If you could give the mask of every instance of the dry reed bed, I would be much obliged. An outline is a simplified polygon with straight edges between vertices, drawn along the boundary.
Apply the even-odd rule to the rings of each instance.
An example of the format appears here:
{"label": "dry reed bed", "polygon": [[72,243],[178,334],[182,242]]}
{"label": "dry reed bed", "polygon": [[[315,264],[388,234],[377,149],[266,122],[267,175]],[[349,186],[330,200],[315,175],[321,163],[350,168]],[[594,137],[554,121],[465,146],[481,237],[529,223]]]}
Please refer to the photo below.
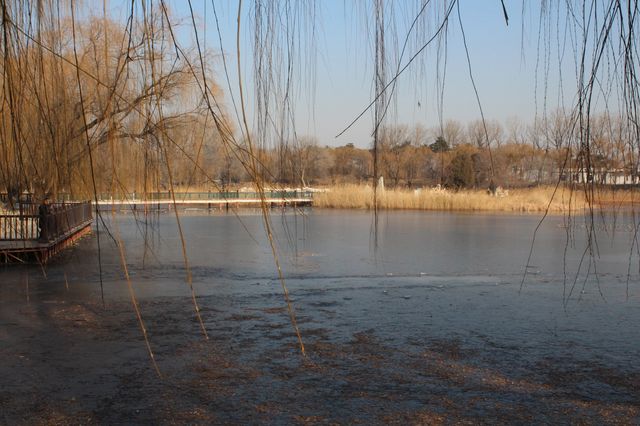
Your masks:
{"label": "dry reed bed", "polygon": [[612,190],[606,189],[604,190],[596,190],[591,197],[593,198],[594,202],[593,204],[597,207],[606,208],[611,208],[627,206],[635,207],[640,201],[640,192],[637,190],[624,189],[626,190]]}
{"label": "dry reed bed", "polygon": [[[550,204],[554,187],[538,187],[540,188],[510,190],[508,195],[499,197],[488,194],[486,190],[467,190],[455,191],[424,188],[419,190],[391,189],[378,191],[379,207],[383,209],[431,210],[446,211],[490,211],[513,212],[544,212],[548,207],[550,212],[561,212],[577,210],[586,207],[584,194],[578,191],[572,192],[564,188],[559,188]],[[341,185],[328,188],[326,192],[317,193],[314,197],[314,207],[329,208],[373,209],[373,187],[366,185]]]}

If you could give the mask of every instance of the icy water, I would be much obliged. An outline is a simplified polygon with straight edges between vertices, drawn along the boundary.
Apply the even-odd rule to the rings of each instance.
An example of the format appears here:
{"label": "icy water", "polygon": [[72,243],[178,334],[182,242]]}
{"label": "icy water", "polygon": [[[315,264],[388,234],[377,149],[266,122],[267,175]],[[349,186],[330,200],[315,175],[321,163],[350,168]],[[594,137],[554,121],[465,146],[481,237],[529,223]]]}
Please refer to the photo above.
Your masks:
{"label": "icy water", "polygon": [[[7,423],[29,419],[97,422],[344,423],[432,424],[440,421],[635,423],[640,421],[640,291],[633,214],[621,212],[596,218],[593,255],[585,254],[587,231],[584,217],[547,217],[533,238],[540,216],[414,212],[384,212],[379,215],[376,233],[371,212],[309,210],[303,215],[272,213],[279,256],[308,356],[302,358],[286,309],[273,258],[259,213],[241,210],[240,215],[194,211],[182,213],[181,220],[192,278],[209,338],[205,342],[195,321],[175,217],[171,213],[148,218],[123,215],[105,217],[111,234],[101,232],[102,278],[106,309],[102,305],[95,233],[42,270],[31,267],[8,267],[0,273],[0,355],[11,360],[0,368],[3,377],[0,400]],[[132,308],[113,236],[122,240],[129,271],[163,378],[155,378]],[[35,393],[23,375],[38,378],[44,385]]]}

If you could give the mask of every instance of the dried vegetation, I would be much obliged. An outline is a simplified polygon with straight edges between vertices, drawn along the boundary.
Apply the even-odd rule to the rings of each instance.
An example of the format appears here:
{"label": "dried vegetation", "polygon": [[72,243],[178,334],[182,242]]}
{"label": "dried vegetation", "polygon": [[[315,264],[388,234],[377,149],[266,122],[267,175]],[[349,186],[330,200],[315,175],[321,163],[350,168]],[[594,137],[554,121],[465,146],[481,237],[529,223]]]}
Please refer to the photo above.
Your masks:
{"label": "dried vegetation", "polygon": [[[578,192],[573,192],[563,188],[557,190],[553,187],[541,187],[529,189],[511,189],[503,196],[492,195],[485,190],[461,190],[457,191],[434,188],[429,188],[416,190],[396,189],[378,190],[378,208],[385,209],[433,210],[442,211],[482,211],[534,213],[547,211],[557,213],[580,210],[586,207],[585,198]],[[316,193],[314,197],[314,206],[328,208],[373,209],[373,188],[365,185],[343,185],[329,188],[328,191]]]}

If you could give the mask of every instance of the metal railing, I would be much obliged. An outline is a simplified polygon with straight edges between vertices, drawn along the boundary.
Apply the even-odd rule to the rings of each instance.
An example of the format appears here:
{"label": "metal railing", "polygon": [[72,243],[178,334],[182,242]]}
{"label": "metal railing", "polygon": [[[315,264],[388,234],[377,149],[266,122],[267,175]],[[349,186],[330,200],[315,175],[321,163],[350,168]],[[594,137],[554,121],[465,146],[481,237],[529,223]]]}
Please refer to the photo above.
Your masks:
{"label": "metal railing", "polygon": [[0,214],[0,240],[39,240],[43,242],[54,241],[67,234],[79,226],[92,220],[92,207],[91,202],[78,202],[76,203],[56,203],[48,204],[45,209],[39,205],[30,203],[21,203],[18,210],[5,214]]}
{"label": "metal railing", "polygon": [[[207,200],[231,200],[254,199],[260,199],[259,192],[227,191],[225,192],[185,192],[187,193],[175,192],[176,201]],[[313,199],[313,191],[265,191],[264,196],[268,199]],[[127,199],[132,200],[165,201],[172,199],[170,192],[166,191],[164,192],[153,192],[145,194],[138,194],[134,193],[127,196]],[[101,194],[99,197],[100,200],[106,201],[111,199],[110,195]]]}
{"label": "metal railing", "polygon": [[0,217],[0,240],[35,240],[39,238],[38,215],[1,214]]}

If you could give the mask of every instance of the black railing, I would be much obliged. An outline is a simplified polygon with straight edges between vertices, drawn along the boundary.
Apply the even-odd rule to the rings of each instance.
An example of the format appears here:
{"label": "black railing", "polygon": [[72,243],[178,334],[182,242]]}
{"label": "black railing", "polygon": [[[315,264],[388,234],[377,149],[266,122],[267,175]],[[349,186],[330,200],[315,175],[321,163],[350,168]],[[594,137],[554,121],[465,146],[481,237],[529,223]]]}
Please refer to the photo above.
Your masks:
{"label": "black railing", "polygon": [[0,240],[39,240],[43,242],[55,241],[92,220],[92,207],[91,202],[78,202],[76,203],[52,203],[45,206],[29,203],[21,203],[18,209],[5,214],[0,214]]}
{"label": "black railing", "polygon": [[39,238],[38,215],[0,214],[0,240],[35,240]]}

